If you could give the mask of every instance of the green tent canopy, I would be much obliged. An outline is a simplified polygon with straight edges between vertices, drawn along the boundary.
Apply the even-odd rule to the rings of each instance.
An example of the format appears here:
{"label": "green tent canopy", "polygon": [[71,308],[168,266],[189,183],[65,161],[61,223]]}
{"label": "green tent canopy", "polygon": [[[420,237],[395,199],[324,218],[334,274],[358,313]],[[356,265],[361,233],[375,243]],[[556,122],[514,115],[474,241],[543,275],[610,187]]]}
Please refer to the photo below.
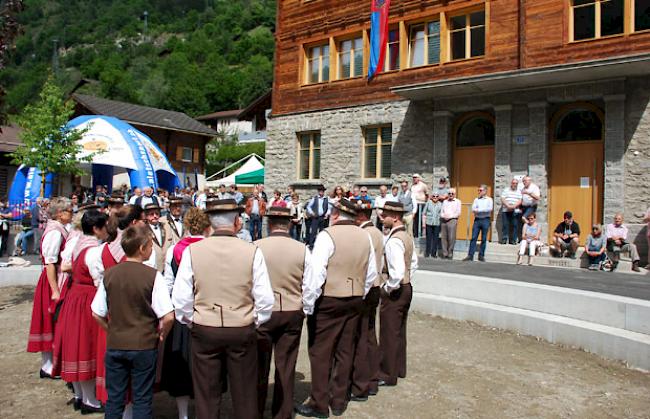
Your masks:
{"label": "green tent canopy", "polygon": [[242,174],[235,177],[235,183],[239,185],[240,184],[264,184],[264,168],[251,172]]}

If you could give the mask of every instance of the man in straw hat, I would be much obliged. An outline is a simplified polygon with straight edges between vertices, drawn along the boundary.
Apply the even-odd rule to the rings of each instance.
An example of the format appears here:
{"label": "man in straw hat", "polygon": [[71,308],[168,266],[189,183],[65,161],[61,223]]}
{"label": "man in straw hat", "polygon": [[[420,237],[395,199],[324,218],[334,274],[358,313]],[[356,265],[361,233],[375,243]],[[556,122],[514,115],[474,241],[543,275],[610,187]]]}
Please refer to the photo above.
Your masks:
{"label": "man in straw hat", "polygon": [[[209,215],[214,234],[210,237],[190,245],[183,251],[172,293],[177,321],[191,326],[192,375],[195,395],[196,416],[202,419],[219,418],[222,386],[222,368],[227,368],[235,418],[252,418],[258,416],[256,387],[254,383],[258,381],[256,328],[270,320],[274,304],[274,296],[263,254],[256,246],[238,239],[235,235],[241,224],[239,214],[241,209],[233,199],[207,199],[205,212]],[[228,261],[227,269],[214,268],[222,261]]]}
{"label": "man in straw hat", "polygon": [[168,225],[160,222],[161,218],[161,207],[155,203],[149,203],[144,208],[144,212],[146,221],[152,231],[153,251],[150,258],[147,262],[148,265],[156,268],[159,272],[163,272],[164,268],[164,261],[167,251],[174,243],[172,234]]}
{"label": "man in straw hat", "polygon": [[165,223],[170,227],[169,229],[172,234],[172,240],[174,244],[178,243],[184,236],[184,230],[182,213],[183,211],[183,197],[171,196],[169,199],[169,212],[165,218]]}
{"label": "man in straw hat", "polygon": [[270,235],[255,243],[262,252],[266,262],[275,298],[275,303],[270,321],[258,328],[258,358],[259,362],[258,401],[259,417],[263,416],[266,402],[271,356],[275,348],[275,375],[272,408],[272,418],[292,418],[295,369],[304,319],[302,298],[303,284],[311,269],[310,252],[304,244],[292,239],[289,233],[292,215],[290,208],[272,207],[266,211]]}
{"label": "man in straw hat", "polygon": [[376,395],[378,391],[378,379],[380,360],[380,356],[375,325],[377,308],[379,304],[381,279],[380,273],[383,267],[384,245],[384,237],[381,231],[374,226],[371,220],[372,211],[373,207],[371,201],[361,199],[354,202],[357,206],[357,224],[369,234],[373,244],[377,274],[374,282],[364,301],[354,359],[351,394],[351,401],[366,401],[369,395]]}
{"label": "man in straw hat", "polygon": [[328,417],[330,406],[334,415],[341,415],[346,409],[349,396],[350,380],[354,351],[354,341],[358,326],[364,298],[373,284],[377,275],[374,248],[371,240],[367,233],[355,225],[356,207],[348,200],[343,197],[331,211],[331,225],[317,236],[312,253],[312,271],[305,285],[303,296],[304,311],[309,317],[307,322],[309,335],[308,349],[311,367],[312,381],[310,400],[296,407],[296,412],[306,417]]}
{"label": "man in straw hat", "polygon": [[402,217],[405,211],[401,203],[390,202],[384,205],[384,225],[391,230],[385,243],[385,262],[383,270],[383,276],[386,281],[381,290],[380,329],[380,351],[382,355],[381,361],[379,385],[395,386],[399,377],[403,379],[406,375],[406,329],[407,319],[412,297],[411,279],[418,266],[417,258],[412,237],[408,234],[402,221]]}

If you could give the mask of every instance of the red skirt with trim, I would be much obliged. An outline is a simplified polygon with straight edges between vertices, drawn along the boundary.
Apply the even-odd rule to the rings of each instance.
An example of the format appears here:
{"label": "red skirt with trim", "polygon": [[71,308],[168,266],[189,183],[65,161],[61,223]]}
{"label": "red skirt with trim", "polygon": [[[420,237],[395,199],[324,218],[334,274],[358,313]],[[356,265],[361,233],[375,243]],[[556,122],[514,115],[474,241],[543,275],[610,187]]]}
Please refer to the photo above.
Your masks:
{"label": "red skirt with trim", "polygon": [[44,268],[41,273],[35,290],[27,350],[29,352],[51,352],[54,334],[54,330],[53,309],[55,306],[51,299],[51,291],[47,277],[46,269]]}
{"label": "red skirt with trim", "polygon": [[92,317],[91,304],[96,292],[94,285],[73,283],[67,295],[59,316],[55,332],[54,349],[55,376],[60,373],[61,378],[67,382],[77,382],[95,379],[97,364],[97,338],[100,327]]}

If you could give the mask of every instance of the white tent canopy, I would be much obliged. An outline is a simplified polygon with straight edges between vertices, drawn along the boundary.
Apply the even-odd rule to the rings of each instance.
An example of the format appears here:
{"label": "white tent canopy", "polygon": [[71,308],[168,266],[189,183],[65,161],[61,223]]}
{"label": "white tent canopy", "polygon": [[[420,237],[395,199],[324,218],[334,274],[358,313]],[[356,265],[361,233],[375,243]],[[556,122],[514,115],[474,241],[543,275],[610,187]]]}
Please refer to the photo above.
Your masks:
{"label": "white tent canopy", "polygon": [[[260,161],[255,155],[252,155],[241,167],[234,172],[228,176],[223,178],[216,178],[212,177],[209,181],[206,182],[206,186],[212,188],[217,187],[222,184],[227,186],[235,184],[235,178],[236,176],[257,171],[257,170],[265,168]],[[237,186],[251,186],[249,185],[241,185],[241,184]]]}

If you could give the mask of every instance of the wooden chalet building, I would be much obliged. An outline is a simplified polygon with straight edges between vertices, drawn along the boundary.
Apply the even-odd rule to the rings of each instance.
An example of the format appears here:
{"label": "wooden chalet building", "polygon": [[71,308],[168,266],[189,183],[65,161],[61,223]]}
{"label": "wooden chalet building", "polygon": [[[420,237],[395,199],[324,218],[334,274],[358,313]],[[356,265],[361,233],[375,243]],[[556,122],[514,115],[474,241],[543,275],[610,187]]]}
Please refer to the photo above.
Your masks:
{"label": "wooden chalet building", "polygon": [[[512,177],[529,173],[541,188],[543,197],[538,215],[545,232],[561,220],[564,210],[572,210],[586,237],[591,223],[610,222],[615,212],[623,212],[638,244],[645,246],[643,214],[650,203],[650,27],[650,0],[393,0],[390,6],[387,56],[384,71],[369,82],[366,77],[369,53],[370,1],[324,0],[286,0],[277,3],[276,60],[272,107],[266,152],[266,180],[270,190],[294,182],[304,197],[313,193],[316,184],[379,187],[420,173],[429,185],[449,176],[464,203],[471,203],[481,182],[489,185],[495,202]],[[460,220],[459,236],[464,239],[466,220]]]}
{"label": "wooden chalet building", "polygon": [[132,125],[155,141],[168,158],[178,175],[182,185],[203,187],[205,180],[205,161],[206,145],[218,133],[209,127],[181,112],[170,111],[106,99],[82,94],[74,93],[71,98],[76,102],[75,116],[86,115],[104,115],[118,118]]}

